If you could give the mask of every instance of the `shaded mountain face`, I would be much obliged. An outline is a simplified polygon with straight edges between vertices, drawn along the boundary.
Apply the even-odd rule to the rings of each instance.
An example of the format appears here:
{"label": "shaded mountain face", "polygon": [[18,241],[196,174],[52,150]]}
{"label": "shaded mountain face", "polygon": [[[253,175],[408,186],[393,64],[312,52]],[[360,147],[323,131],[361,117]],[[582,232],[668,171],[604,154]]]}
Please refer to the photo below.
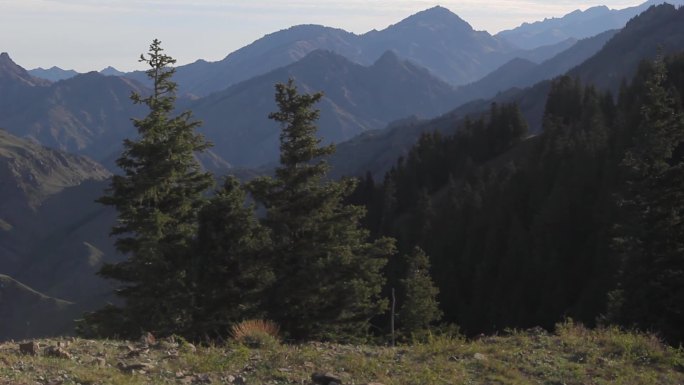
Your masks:
{"label": "shaded mountain face", "polygon": [[480,98],[493,98],[497,93],[514,87],[521,88],[528,87],[538,82],[561,75],[588,59],[600,51],[603,47],[618,31],[611,30],[590,38],[580,40],[570,48],[539,64],[532,63],[528,60],[517,58],[510,61],[478,81],[458,88],[457,93],[457,100],[461,103]]}
{"label": "shaded mountain face", "polygon": [[0,332],[0,341],[12,339],[18,340],[28,338],[57,335],[71,329],[73,303],[50,297],[38,292],[6,275],[0,274],[0,320],[3,326]]}
{"label": "shaded mountain face", "polygon": [[[480,115],[488,110],[492,102],[503,103],[516,102],[528,122],[533,133],[541,130],[542,117],[550,85],[550,81],[542,81],[524,90],[513,89],[500,93],[491,99],[474,101],[463,105],[438,118],[426,121],[412,121],[391,126],[385,129],[365,133],[337,146],[338,151],[331,159],[334,176],[344,175],[357,176],[369,171],[377,176],[382,176],[418,139],[422,132],[438,131],[451,134],[455,130],[467,115]],[[635,73],[640,61],[656,58],[658,45],[663,47],[663,54],[684,50],[684,8],[678,10],[670,4],[650,8],[629,22],[624,29],[617,33],[594,55],[567,73],[578,77],[586,84],[592,83],[609,90],[616,90],[622,81]],[[551,60],[542,67],[531,67],[533,72],[550,71],[563,67],[563,61],[570,57],[581,57],[584,53],[592,50],[600,40],[585,40],[586,48],[579,44],[577,52],[568,51]],[[530,65],[522,62],[514,65],[520,68]],[[607,38],[604,34],[595,39]]]}
{"label": "shaded mountain face", "polygon": [[82,310],[96,306],[111,297],[112,287],[95,274],[104,262],[120,259],[108,234],[115,220],[115,211],[95,203],[95,199],[103,195],[110,173],[102,166],[87,158],[47,148],[0,130],[0,256],[0,272],[11,277],[0,276],[0,322],[3,326],[0,339],[64,333],[72,329],[71,320],[80,315]]}
{"label": "shaded mountain face", "polygon": [[[179,84],[181,93],[202,96],[225,89],[240,82],[298,61],[314,50],[321,49],[332,51],[354,62],[364,65],[371,65],[386,51],[394,51],[400,57],[424,67],[443,80],[456,85],[474,81],[516,56],[525,57],[526,53],[504,40],[490,35],[486,32],[473,30],[470,25],[444,7],[435,7],[409,17],[381,31],[372,31],[362,35],[357,35],[338,29],[315,25],[301,25],[270,34],[230,54],[221,61],[211,62],[200,60],[194,63],[178,67],[175,79]],[[557,47],[530,53],[537,61],[547,59],[562,49],[562,45]],[[126,75],[141,82],[146,81],[144,73],[137,72]]]}
{"label": "shaded mountain face", "polygon": [[684,5],[684,0],[650,0],[640,5],[619,10],[612,10],[605,6],[592,7],[584,11],[577,10],[559,18],[551,18],[532,23],[525,23],[514,29],[499,32],[496,36],[507,40],[517,46],[524,49],[531,49],[541,46],[556,43],[568,38],[580,39],[590,37],[612,29],[620,29],[624,27],[627,21],[654,5],[665,3]]}
{"label": "shaded mountain face", "polygon": [[28,73],[32,76],[54,82],[71,78],[79,74],[79,73],[73,70],[64,70],[58,67],[54,66],[48,69],[39,68],[28,70]]}
{"label": "shaded mountain face", "polygon": [[6,272],[15,271],[10,267],[21,262],[24,248],[20,245],[30,246],[34,235],[38,234],[45,223],[33,223],[32,219],[46,200],[66,189],[77,186],[86,181],[101,181],[110,177],[110,173],[104,168],[90,159],[47,148],[11,135],[0,129],[0,224],[0,250],[5,251],[0,266],[0,271]]}
{"label": "shaded mountain face", "polygon": [[[113,241],[108,235],[116,219],[116,212],[97,203],[95,199],[103,195],[108,181],[87,180],[79,185],[67,188],[49,197],[34,211],[28,212],[9,226],[0,231],[0,252],[4,256],[0,261],[0,271],[45,296],[48,304],[53,302],[50,298],[59,298],[70,303],[67,307],[46,306],[15,300],[5,304],[0,299],[0,320],[4,326],[0,338],[20,338],[45,334],[57,335],[72,332],[74,326],[71,320],[80,318],[84,311],[96,309],[105,303],[115,300],[111,283],[96,275],[103,263],[120,261],[124,258],[114,250]],[[54,327],[48,330],[32,328],[26,323],[29,319],[35,325],[35,319],[54,318]],[[3,313],[8,308],[10,313]]]}
{"label": "shaded mountain face", "polygon": [[664,4],[657,6],[653,6],[637,17],[629,21],[624,29],[615,35],[600,52],[569,72],[569,74],[580,78],[585,82],[617,93],[622,81],[626,79],[631,79],[636,73],[640,62],[645,59],[653,60],[659,54],[665,55],[684,51],[684,8],[676,9],[673,5]]}
{"label": "shaded mountain face", "polygon": [[132,91],[145,93],[146,91],[141,85],[129,79],[114,77],[107,77],[94,72],[80,75],[51,84],[45,80],[37,81],[21,67],[13,63],[7,55],[0,67],[0,92],[8,96],[0,99],[0,127],[4,127],[16,136],[30,138],[50,147],[90,156],[97,160],[105,159],[118,152],[123,138],[134,136],[135,132],[130,120],[131,117],[141,116],[145,113],[140,106],[133,105],[129,98]]}
{"label": "shaded mountain face", "polygon": [[275,83],[294,78],[302,92],[322,91],[326,95],[317,107],[321,110],[319,125],[321,129],[319,135],[327,142],[339,142],[350,138],[361,132],[383,127],[391,121],[411,115],[426,117],[436,116],[452,107],[453,88],[432,76],[428,71],[406,61],[402,61],[393,53],[387,52],[371,66],[365,67],[354,63],[332,52],[319,50],[311,53],[299,62],[244,82],[187,105],[203,123],[201,130],[214,145],[213,151],[233,165],[246,166],[255,166],[278,160],[280,127],[266,117],[277,109],[273,96]]}
{"label": "shaded mountain face", "polygon": [[111,174],[103,167],[97,163],[87,158],[44,147],[33,142],[21,139],[0,129],[0,178],[3,182],[0,189],[0,217],[17,208],[36,209],[48,197],[68,187],[75,186],[86,180],[103,180],[109,178]]}

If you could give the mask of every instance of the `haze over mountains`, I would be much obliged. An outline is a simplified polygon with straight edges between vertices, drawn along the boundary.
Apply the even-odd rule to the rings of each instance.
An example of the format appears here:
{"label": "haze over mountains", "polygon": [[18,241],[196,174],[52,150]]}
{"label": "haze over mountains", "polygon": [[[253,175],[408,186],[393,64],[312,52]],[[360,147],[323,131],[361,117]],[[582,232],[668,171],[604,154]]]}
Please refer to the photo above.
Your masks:
{"label": "haze over mountains", "polygon": [[654,5],[667,3],[680,6],[684,4],[682,0],[650,0],[640,5],[617,10],[602,6],[592,7],[583,11],[577,10],[559,18],[549,18],[532,23],[524,23],[516,28],[499,32],[495,36],[509,41],[519,47],[525,49],[531,49],[545,45],[554,44],[569,38],[581,39],[594,36],[604,31],[623,28],[627,21]]}
{"label": "haze over mountains", "polygon": [[[453,132],[466,115],[480,115],[494,102],[517,102],[534,133],[539,130],[550,79],[566,72],[606,89],[616,90],[622,80],[631,78],[642,59],[655,57],[659,45],[664,54],[684,51],[684,10],[661,5],[630,21],[623,30],[602,30],[584,37],[589,22],[609,28],[637,8],[619,11],[590,10],[565,16],[562,21],[550,19],[494,36],[473,30],[467,22],[440,6],[421,12],[381,31],[356,35],[337,29],[315,25],[299,26],[270,34],[216,62],[200,61],[178,68],[176,79],[185,93],[178,101],[179,109],[189,109],[204,123],[200,130],[216,146],[200,160],[207,168],[227,173],[230,167],[257,167],[277,161],[279,126],[266,118],[275,108],[273,85],[293,77],[302,92],[323,91],[319,134],[325,142],[338,142],[338,150],[331,160],[334,175],[382,174],[413,145],[421,133],[431,131]],[[0,339],[56,331],[39,328],[41,332],[20,328],[21,319],[32,315],[22,304],[40,302],[41,314],[55,312],[72,316],[111,297],[111,286],[94,275],[102,262],[119,260],[107,235],[115,217],[113,212],[93,202],[105,188],[124,139],[136,136],[130,118],[143,116],[145,111],[129,101],[130,92],[149,93],[141,73],[123,74],[112,68],[75,76],[57,68],[27,71],[4,53],[0,55],[0,129],[0,165],[0,294],[20,291],[29,300],[0,304],[0,321],[14,325]]]}

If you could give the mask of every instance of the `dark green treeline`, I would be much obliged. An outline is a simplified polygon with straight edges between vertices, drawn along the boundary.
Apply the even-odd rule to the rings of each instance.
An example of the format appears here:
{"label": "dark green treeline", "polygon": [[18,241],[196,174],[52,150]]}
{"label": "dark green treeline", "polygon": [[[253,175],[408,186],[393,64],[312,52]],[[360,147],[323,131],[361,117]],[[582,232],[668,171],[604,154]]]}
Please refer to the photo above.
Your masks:
{"label": "dark green treeline", "polygon": [[[457,324],[468,334],[496,332],[506,328],[551,327],[566,316],[590,325],[607,321],[658,332],[674,344],[683,341],[684,317],[684,234],[682,226],[684,199],[682,98],[684,94],[684,55],[651,64],[644,63],[630,86],[623,86],[616,103],[612,96],[569,77],[556,78],[548,95],[541,134],[528,138],[525,124],[515,105],[492,105],[489,113],[477,120],[468,119],[454,136],[426,133],[415,147],[376,185],[371,177],[364,178],[351,201],[367,205],[369,212],[365,222],[373,234],[395,237],[403,254],[419,246],[431,257],[433,277],[439,289],[439,301],[446,320]],[[394,260],[388,268],[389,285],[398,287],[406,267]]]}

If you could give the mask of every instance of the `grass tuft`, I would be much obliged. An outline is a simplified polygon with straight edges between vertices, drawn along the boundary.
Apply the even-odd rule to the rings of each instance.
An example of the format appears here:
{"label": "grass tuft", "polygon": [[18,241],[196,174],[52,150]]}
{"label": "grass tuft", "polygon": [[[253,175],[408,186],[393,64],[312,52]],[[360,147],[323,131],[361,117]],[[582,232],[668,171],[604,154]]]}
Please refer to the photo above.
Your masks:
{"label": "grass tuft", "polygon": [[243,321],[233,326],[231,335],[234,340],[240,343],[253,348],[259,348],[271,346],[279,344],[280,339],[279,334],[279,326],[275,323],[271,321],[257,319],[259,320],[249,320]]}

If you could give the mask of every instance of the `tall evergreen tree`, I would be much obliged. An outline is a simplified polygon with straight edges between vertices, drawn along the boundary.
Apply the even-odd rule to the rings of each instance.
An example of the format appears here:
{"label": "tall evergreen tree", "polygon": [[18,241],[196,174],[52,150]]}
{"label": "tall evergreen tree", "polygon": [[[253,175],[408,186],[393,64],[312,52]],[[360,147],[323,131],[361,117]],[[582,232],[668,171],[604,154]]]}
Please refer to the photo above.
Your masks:
{"label": "tall evergreen tree", "polygon": [[667,70],[663,59],[655,60],[650,76],[644,83],[639,122],[634,133],[633,147],[626,154],[623,164],[627,165],[628,183],[623,203],[629,215],[622,228],[623,232],[618,240],[624,259],[619,289],[611,294],[613,315],[616,320],[630,326],[659,331],[665,338],[674,343],[684,343],[684,238],[684,116],[680,105],[666,87]]}
{"label": "tall evergreen tree", "polygon": [[[97,313],[87,315],[81,330],[86,333],[106,335],[128,333],[134,335],[146,330],[162,334],[174,333],[187,327],[192,310],[192,284],[190,274],[193,240],[197,233],[197,214],[206,201],[202,194],[214,183],[212,177],[201,170],[194,154],[204,150],[210,146],[194,129],[201,123],[193,120],[189,111],[173,116],[177,85],[171,79],[175,70],[170,67],[176,61],[162,52],[160,41],[155,39],[151,45],[147,56],[141,54],[140,61],[150,66],[146,73],[152,82],[152,92],[146,96],[132,94],[133,103],[146,105],[149,109],[148,115],[142,119],[133,119],[139,135],[136,140],[125,139],[123,152],[117,163],[124,174],[114,176],[106,195],[99,200],[102,204],[114,207],[118,212],[118,220],[111,234],[117,237],[115,244],[117,249],[128,257],[124,262],[106,265],[99,271],[100,276],[122,282],[117,294],[125,300],[123,308],[108,307]],[[116,330],[109,329],[111,316],[116,316]]]}
{"label": "tall evergreen tree", "polygon": [[344,204],[343,200],[351,194],[355,185],[353,180],[325,181],[328,166],[323,158],[335,151],[333,146],[319,146],[320,140],[316,138],[318,112],[312,106],[321,99],[322,94],[299,94],[292,80],[285,84],[276,84],[276,100],[279,110],[268,116],[282,125],[280,166],[276,169],[275,178],[260,178],[249,184],[252,194],[266,209],[265,225],[271,230],[272,246],[271,256],[275,279],[270,291],[268,308],[269,314],[292,339],[346,339],[361,336],[367,331],[370,318],[384,311],[387,302],[379,298],[384,279],[380,271],[393,251],[393,242],[384,238],[372,243],[367,242],[368,232],[360,227],[359,223],[364,214],[364,208]]}
{"label": "tall evergreen tree", "polygon": [[404,298],[400,307],[399,318],[402,333],[407,336],[418,334],[423,331],[427,330],[431,324],[439,320],[442,315],[437,298],[439,291],[431,279],[429,258],[421,248],[415,247],[413,251],[405,257],[407,262],[407,273],[405,278],[401,280]]}

